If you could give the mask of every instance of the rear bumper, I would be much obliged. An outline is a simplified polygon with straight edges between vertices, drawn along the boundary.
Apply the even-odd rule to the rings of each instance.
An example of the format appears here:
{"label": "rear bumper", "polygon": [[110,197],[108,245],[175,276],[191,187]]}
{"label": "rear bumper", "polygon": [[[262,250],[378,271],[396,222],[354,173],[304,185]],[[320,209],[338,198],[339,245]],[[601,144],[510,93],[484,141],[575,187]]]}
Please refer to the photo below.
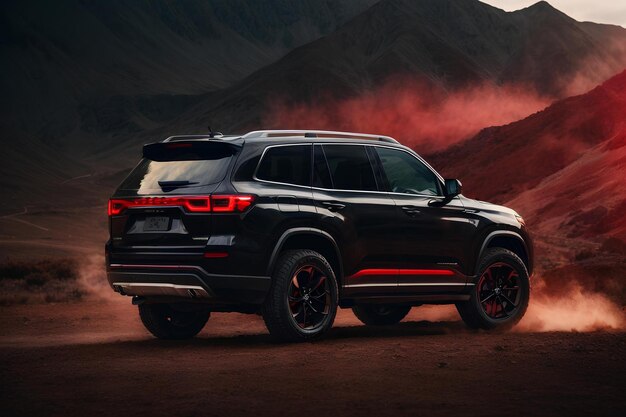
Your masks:
{"label": "rear bumper", "polygon": [[181,301],[188,300],[196,300],[205,301],[210,304],[262,304],[271,285],[271,280],[269,276],[250,276],[211,274],[199,266],[191,265],[118,264],[110,262],[107,266],[107,275],[109,283],[114,290],[123,295],[149,297],[153,298],[162,297],[172,297]]}

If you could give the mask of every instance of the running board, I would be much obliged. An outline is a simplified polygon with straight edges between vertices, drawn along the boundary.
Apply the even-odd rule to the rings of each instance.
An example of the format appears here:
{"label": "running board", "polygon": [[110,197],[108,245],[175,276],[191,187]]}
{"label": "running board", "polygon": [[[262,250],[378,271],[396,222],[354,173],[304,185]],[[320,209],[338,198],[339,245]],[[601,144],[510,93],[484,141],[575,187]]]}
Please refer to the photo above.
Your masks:
{"label": "running board", "polygon": [[356,304],[403,304],[411,305],[434,304],[452,304],[459,301],[465,301],[469,300],[470,296],[469,294],[426,294],[422,295],[400,295],[396,296],[392,295],[374,296],[361,295],[357,297],[348,298],[341,301],[341,307],[350,307]]}

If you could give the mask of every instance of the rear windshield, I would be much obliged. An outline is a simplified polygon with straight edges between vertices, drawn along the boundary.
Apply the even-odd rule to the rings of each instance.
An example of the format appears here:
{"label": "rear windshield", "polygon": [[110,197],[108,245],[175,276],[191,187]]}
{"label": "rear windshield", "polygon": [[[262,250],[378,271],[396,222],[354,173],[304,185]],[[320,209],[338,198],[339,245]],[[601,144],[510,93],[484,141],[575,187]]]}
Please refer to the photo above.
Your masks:
{"label": "rear windshield", "polygon": [[182,150],[170,150],[171,159],[159,154],[158,161],[144,158],[122,183],[119,189],[130,190],[138,190],[139,195],[145,192],[182,190],[186,188],[203,186],[218,183],[224,179],[233,156],[233,152],[225,152],[221,150],[208,155],[205,148],[201,154],[192,152],[186,149],[184,155]]}

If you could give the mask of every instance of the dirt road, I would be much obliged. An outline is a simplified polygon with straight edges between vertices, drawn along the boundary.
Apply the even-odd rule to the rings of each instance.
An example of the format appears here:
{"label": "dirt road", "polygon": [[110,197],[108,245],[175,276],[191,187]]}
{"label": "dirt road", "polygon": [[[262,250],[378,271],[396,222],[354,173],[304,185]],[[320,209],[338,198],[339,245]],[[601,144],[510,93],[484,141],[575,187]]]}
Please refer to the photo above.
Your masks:
{"label": "dirt road", "polygon": [[416,308],[402,324],[387,328],[367,328],[360,325],[348,310],[340,312],[336,325],[327,339],[314,343],[291,345],[272,345],[259,317],[233,314],[215,314],[199,338],[187,342],[166,342],[153,339],[144,331],[127,299],[69,304],[3,307],[0,328],[0,415],[5,416],[219,416],[232,417],[241,415],[356,416],[445,415],[462,416],[554,416],[623,415],[626,411],[626,333],[516,333],[494,334],[468,332],[458,321],[424,322],[427,312]]}

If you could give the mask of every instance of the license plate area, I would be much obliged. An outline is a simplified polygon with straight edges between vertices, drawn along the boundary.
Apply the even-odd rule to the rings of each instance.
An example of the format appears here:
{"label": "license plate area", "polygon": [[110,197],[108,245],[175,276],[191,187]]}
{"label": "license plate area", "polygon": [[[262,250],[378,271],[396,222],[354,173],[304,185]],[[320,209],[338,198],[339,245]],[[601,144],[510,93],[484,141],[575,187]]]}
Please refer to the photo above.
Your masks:
{"label": "license plate area", "polygon": [[169,231],[171,227],[171,218],[164,216],[151,216],[145,218],[143,226],[143,232],[158,232]]}

